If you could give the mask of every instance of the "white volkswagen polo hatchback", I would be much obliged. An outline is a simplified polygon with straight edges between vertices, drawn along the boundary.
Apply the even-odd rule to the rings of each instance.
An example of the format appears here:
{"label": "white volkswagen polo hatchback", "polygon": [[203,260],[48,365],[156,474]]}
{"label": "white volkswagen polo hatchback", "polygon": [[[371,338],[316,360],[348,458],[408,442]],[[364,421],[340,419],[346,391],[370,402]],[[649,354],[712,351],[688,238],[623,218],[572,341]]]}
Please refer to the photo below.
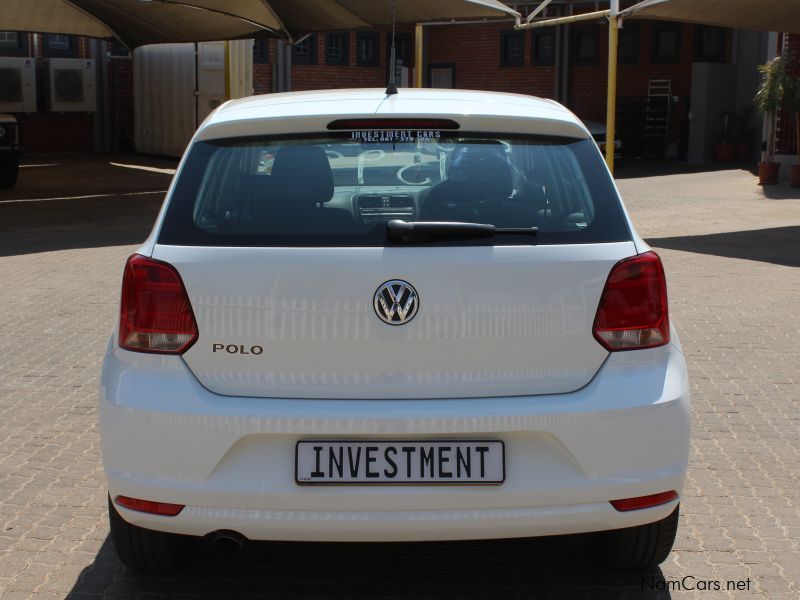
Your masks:
{"label": "white volkswagen polo hatchback", "polygon": [[395,96],[374,89],[278,94],[227,102],[202,123],[183,158],[151,235],[125,265],[119,321],[105,356],[99,400],[103,455],[109,490],[112,539],[123,563],[145,569],[168,569],[184,557],[183,542],[204,535],[233,550],[245,540],[394,541],[505,538],[592,532],[613,565],[642,568],[664,560],[673,544],[689,446],[689,392],[683,355],[668,316],[666,281],[660,260],[637,235],[591,135],[575,116],[557,103],[520,95],[458,91],[405,89]]}

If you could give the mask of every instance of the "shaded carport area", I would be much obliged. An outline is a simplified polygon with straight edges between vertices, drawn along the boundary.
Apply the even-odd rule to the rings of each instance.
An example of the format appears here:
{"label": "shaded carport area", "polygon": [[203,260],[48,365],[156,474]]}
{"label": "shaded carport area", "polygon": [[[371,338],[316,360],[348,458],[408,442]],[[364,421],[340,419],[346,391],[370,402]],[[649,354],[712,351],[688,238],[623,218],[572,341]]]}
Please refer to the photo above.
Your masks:
{"label": "shaded carport area", "polygon": [[178,162],[172,159],[131,155],[98,154],[87,156],[52,156],[33,157],[23,161],[17,186],[9,190],[0,190],[0,255],[15,254],[140,243],[151,228]]}

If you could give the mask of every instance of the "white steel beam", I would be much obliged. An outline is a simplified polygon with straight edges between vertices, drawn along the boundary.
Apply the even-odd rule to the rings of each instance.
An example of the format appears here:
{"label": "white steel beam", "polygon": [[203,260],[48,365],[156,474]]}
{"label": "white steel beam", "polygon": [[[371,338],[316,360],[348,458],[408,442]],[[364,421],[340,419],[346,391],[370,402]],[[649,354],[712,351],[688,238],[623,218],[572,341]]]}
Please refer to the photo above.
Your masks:
{"label": "white steel beam", "polygon": [[553,0],[544,0],[540,5],[536,7],[536,9],[529,14],[526,19],[526,23],[530,23],[537,16],[543,12],[546,8]]}
{"label": "white steel beam", "polygon": [[529,29],[567,24],[576,22],[596,20],[611,17],[611,10],[598,11],[576,15],[544,20],[516,25],[514,29]]}

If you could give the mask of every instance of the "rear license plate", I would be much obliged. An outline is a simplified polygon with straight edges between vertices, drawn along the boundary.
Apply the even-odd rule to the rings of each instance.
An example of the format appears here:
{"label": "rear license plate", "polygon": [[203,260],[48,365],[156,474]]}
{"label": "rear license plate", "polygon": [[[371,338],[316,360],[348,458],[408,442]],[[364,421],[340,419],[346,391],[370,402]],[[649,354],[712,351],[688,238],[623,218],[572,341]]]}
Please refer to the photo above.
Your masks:
{"label": "rear license plate", "polygon": [[296,444],[295,478],[297,483],[303,485],[319,485],[388,484],[403,485],[434,484],[440,485],[455,484],[502,484],[505,477],[504,442],[495,440],[465,440],[417,441],[301,441]]}

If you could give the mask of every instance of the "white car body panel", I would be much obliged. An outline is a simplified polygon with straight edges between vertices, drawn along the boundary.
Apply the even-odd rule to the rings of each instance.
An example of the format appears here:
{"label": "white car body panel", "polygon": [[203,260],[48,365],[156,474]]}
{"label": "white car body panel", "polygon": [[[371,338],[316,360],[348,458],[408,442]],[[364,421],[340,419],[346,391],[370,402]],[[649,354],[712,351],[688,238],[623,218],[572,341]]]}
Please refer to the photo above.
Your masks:
{"label": "white car body panel", "polygon": [[201,126],[195,136],[195,140],[220,139],[264,134],[275,135],[325,131],[332,120],[347,118],[406,117],[414,118],[424,114],[427,118],[457,119],[465,130],[479,132],[511,132],[547,135],[562,135],[577,138],[591,137],[584,125],[571,113],[555,102],[524,95],[452,90],[404,89],[402,94],[386,97],[383,90],[375,89],[335,90],[273,94],[229,101],[218,108]]}
{"label": "white car body panel", "polygon": [[[607,274],[618,260],[649,250],[626,216],[632,241],[591,245],[329,248],[226,248],[159,245],[157,239],[165,211],[163,207],[152,234],[137,252],[175,265],[184,280],[200,330],[199,340],[181,357],[123,351],[113,334],[104,362],[99,399],[103,459],[111,498],[120,495],[187,505],[179,515],[170,518],[116,507],[126,521],[146,528],[196,536],[227,529],[257,540],[392,541],[499,538],[588,532],[647,524],[669,516],[678,501],[640,510],[618,513],[608,501],[682,489],[688,461],[690,411],[687,372],[674,328],[669,345],[651,349],[609,353],[591,336],[592,323]],[[332,90],[249,98],[225,103],[200,126],[194,140],[323,131],[333,119],[392,116],[454,118],[465,131],[546,134],[588,139],[591,135],[576,117],[555,102],[518,95],[444,90],[406,90],[388,99],[381,90]],[[506,448],[506,480],[499,486],[299,486],[295,481],[294,447],[299,440],[399,440],[501,440]],[[382,326],[371,309],[372,296],[379,283],[396,278],[406,279],[420,291],[421,307],[413,322],[401,327]],[[263,345],[264,353],[243,361],[211,352],[212,342]],[[465,326],[468,309],[479,313],[482,327],[470,330]],[[395,343],[402,349],[385,362],[379,352]],[[185,156],[165,200],[166,208],[185,163]]]}
{"label": "white car body panel", "polygon": [[[566,395],[447,400],[312,400],[232,397],[213,394],[199,384],[180,357],[148,355],[125,351],[111,344],[101,384],[100,413],[104,460],[111,493],[188,505],[179,516],[166,518],[119,508],[129,522],[145,527],[201,536],[218,529],[234,529],[251,539],[365,541],[468,539],[561,534],[617,528],[655,521],[671,513],[674,504],[625,513],[614,511],[607,500],[682,489],[688,455],[689,409],[686,372],[682,356],[674,345],[631,353],[612,353],[594,380],[580,391]],[[500,439],[506,443],[506,482],[500,486],[369,486],[301,487],[294,482],[294,446],[301,439],[399,439]]]}
{"label": "white car body panel", "polygon": [[[288,398],[447,398],[564,393],[579,389],[589,382],[609,354],[592,337],[592,324],[607,275],[614,263],[636,253],[632,242],[559,246],[344,248],[215,248],[157,246],[153,256],[178,268],[190,297],[201,336],[183,358],[205,388],[220,394]],[[391,327],[374,318],[372,296],[381,283],[395,278],[409,281],[418,291],[423,309],[407,326]],[[215,344],[264,348],[259,355],[213,351]]]}

